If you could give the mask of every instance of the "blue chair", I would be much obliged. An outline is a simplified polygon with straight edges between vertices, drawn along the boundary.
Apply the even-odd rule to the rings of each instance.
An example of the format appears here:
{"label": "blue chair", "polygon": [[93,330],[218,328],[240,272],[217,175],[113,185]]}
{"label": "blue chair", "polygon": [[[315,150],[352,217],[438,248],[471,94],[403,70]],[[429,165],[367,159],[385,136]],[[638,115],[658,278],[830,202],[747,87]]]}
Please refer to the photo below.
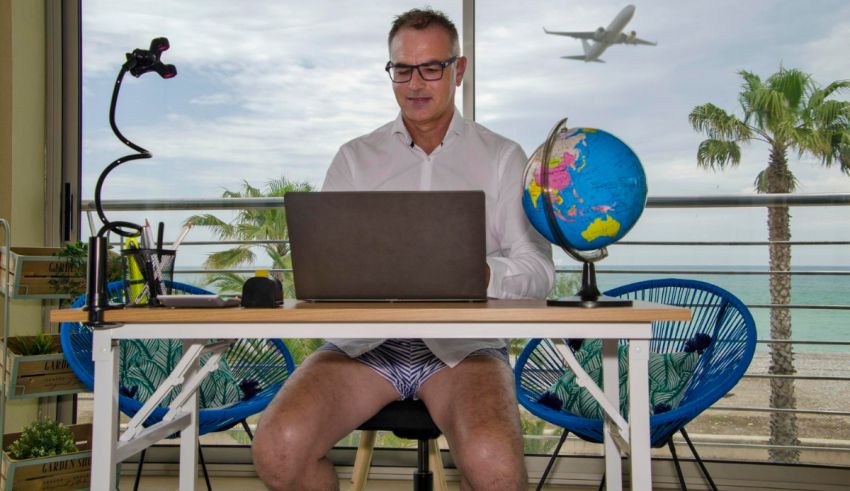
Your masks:
{"label": "blue chair", "polygon": [[[226,350],[222,358],[227,377],[232,383],[230,389],[239,392],[230,398],[235,401],[220,407],[213,407],[215,399],[221,397],[205,397],[201,388],[199,418],[199,435],[226,430],[240,423],[252,440],[253,436],[246,421],[247,418],[264,410],[296,367],[290,353],[282,340],[238,339]],[[92,358],[92,332],[89,326],[78,323],[62,323],[60,328],[62,348],[69,365],[80,380],[92,391],[94,384],[94,364]],[[121,411],[131,417],[136,414],[145,402],[139,395],[138,388],[124,386],[125,378],[120,381],[119,407]],[[177,282],[170,282],[171,294],[207,294],[212,292]],[[108,292],[110,297],[120,301],[124,293],[122,280],[108,283]],[[158,423],[167,412],[167,407],[157,407],[145,422],[146,426]],[[182,353],[182,342],[178,340],[168,340],[174,345],[160,345],[160,349],[167,349],[178,354]],[[125,357],[132,341],[122,341],[122,372],[126,373],[128,361]],[[198,452],[208,489],[211,489],[202,452]],[[84,295],[74,301],[72,308],[85,306],[86,299]],[[144,451],[141,456],[136,481],[137,487],[144,458]]]}
{"label": "blue chair", "polygon": [[[672,439],[675,433],[680,432],[691,450],[703,474],[712,488],[717,489],[685,430],[685,425],[731,390],[746,372],[755,351],[756,339],[755,322],[747,307],[736,297],[724,289],[701,281],[680,279],[662,279],[633,283],[605,292],[610,296],[687,307],[692,310],[692,319],[688,321],[669,321],[652,323],[653,335],[650,346],[652,352],[661,353],[683,352],[687,341],[700,333],[710,336],[711,341],[704,350],[677,406],[665,412],[657,412],[650,417],[651,445],[656,448],[667,445],[670,449],[682,489],[686,489]],[[603,419],[589,419],[546,404],[547,391],[557,382],[568,366],[551,339],[534,339],[529,341],[517,360],[515,372],[519,402],[531,413],[544,420],[563,428],[563,433],[537,488],[541,489],[564,442],[570,432],[587,441],[599,443],[603,441]]]}

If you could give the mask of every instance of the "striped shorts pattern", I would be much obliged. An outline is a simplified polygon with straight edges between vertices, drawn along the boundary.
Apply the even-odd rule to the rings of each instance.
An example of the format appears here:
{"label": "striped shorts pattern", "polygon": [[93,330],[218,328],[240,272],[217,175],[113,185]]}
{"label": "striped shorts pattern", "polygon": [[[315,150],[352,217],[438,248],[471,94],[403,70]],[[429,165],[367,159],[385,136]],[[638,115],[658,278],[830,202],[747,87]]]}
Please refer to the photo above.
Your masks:
{"label": "striped shorts pattern", "polygon": [[[421,339],[388,339],[376,348],[355,358],[374,370],[396,388],[402,399],[417,399],[416,394],[423,383],[432,375],[442,369],[448,366],[433,354]],[[470,356],[494,356],[508,363],[507,351],[503,349],[488,348],[474,351]],[[343,353],[343,350],[331,343],[327,343],[318,349]]]}

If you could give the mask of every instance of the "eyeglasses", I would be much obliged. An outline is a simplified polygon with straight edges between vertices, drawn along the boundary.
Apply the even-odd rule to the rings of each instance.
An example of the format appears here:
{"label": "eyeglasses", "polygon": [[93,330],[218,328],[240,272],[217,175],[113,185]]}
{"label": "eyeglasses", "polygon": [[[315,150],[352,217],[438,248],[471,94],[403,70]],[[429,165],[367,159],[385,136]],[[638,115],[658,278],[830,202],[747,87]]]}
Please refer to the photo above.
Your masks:
{"label": "eyeglasses", "polygon": [[390,61],[385,67],[385,69],[394,83],[404,83],[410,81],[413,75],[414,70],[418,71],[420,78],[426,81],[436,81],[442,78],[444,70],[458,59],[457,55],[445,61],[436,61],[415,65],[399,64],[395,64]]}

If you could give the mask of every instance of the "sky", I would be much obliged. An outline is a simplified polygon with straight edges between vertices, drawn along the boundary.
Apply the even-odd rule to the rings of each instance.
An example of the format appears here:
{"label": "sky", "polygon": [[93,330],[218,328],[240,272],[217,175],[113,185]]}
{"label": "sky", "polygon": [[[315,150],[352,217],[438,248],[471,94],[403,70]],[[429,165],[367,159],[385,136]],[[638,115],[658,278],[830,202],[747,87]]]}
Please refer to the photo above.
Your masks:
{"label": "sky", "polygon": [[[152,38],[166,35],[172,46],[161,59],[177,66],[178,76],[167,81],[154,74],[125,78],[118,103],[117,124],[125,136],[153,153],[155,158],[125,164],[108,176],[103,199],[219,198],[225,189],[237,190],[244,180],[261,188],[268,180],[283,177],[319,186],[338,146],[393,119],[398,111],[384,67],[387,60],[386,35],[394,15],[423,4],[381,0],[372,2],[183,0],[179,2],[83,0],[83,198],[92,199],[95,179],[109,162],[129,152],[111,134],[107,117],[112,87],[126,51],[148,47]],[[781,67],[802,69],[822,85],[850,77],[850,3],[843,0],[772,0],[683,2],[656,0],[635,1],[636,12],[627,29],[659,46],[614,46],[602,55],[605,64],[560,59],[583,51],[579,40],[544,34],[543,30],[591,30],[607,25],[627,3],[605,0],[480,1],[476,2],[476,121],[518,142],[530,155],[558,119],[568,117],[570,126],[600,127],[616,135],[636,151],[646,171],[650,196],[701,196],[723,194],[753,194],[753,178],[767,163],[768,150],[762,143],[745,146],[740,167],[717,173],[696,167],[696,149],[704,137],[691,128],[686,117],[695,106],[710,102],[739,116],[740,69],[766,78]],[[627,240],[766,240],[764,209],[647,210]],[[767,264],[765,246],[709,249],[613,246],[605,265]],[[792,239],[850,240],[850,221],[844,208],[792,208]],[[850,178],[835,168],[825,169],[812,157],[789,154],[791,167],[800,182],[799,193],[850,193]],[[794,265],[850,266],[847,246],[794,248]],[[446,12],[461,28],[461,2],[441,0],[429,4]],[[176,235],[184,215],[162,214],[150,219],[167,221],[166,237]],[[187,266],[201,263],[203,253],[194,249],[177,262]],[[571,262],[557,252],[558,264]],[[206,239],[195,231],[188,240]]]}

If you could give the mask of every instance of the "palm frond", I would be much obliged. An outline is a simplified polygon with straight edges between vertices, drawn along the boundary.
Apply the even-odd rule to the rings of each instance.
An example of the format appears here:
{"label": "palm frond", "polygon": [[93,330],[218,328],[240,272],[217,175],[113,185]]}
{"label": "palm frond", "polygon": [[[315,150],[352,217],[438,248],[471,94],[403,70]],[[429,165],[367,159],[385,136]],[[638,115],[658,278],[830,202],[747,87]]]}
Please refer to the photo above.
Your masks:
{"label": "palm frond", "polygon": [[773,131],[781,121],[792,119],[792,114],[790,110],[788,102],[782,93],[765,87],[754,92],[741,94],[742,106],[746,106],[749,110],[745,114],[745,121],[750,122],[751,120],[758,129]]}
{"label": "palm frond", "polygon": [[247,245],[240,246],[210,254],[204,263],[207,266],[213,269],[220,269],[253,263],[255,259],[255,255]]}
{"label": "palm frond", "polygon": [[710,103],[695,107],[689,115],[689,122],[695,130],[705,133],[710,139],[740,141],[748,140],[753,137],[752,131],[745,123],[735,116]]}
{"label": "palm frond", "polygon": [[232,225],[227,223],[215,216],[210,214],[204,214],[202,215],[195,215],[190,217],[185,220],[184,224],[190,224],[196,227],[203,227],[208,229],[220,240],[231,240],[236,238],[236,231]]}
{"label": "palm frond", "polygon": [[273,196],[278,197],[285,196],[286,193],[291,191],[300,192],[308,192],[317,190],[312,185],[307,182],[296,182],[289,180],[284,177],[277,179],[269,180],[266,186],[267,192],[267,196]]}
{"label": "palm frond", "polygon": [[714,139],[709,138],[703,141],[699,146],[697,154],[697,162],[700,167],[709,168],[713,170],[723,169],[729,166],[735,167],[740,163],[741,155],[740,147],[737,142]]}
{"label": "palm frond", "polygon": [[814,89],[813,82],[810,75],[797,69],[783,69],[767,78],[766,84],[770,89],[770,91],[779,95],[788,110],[793,113],[798,113],[803,106],[805,102]]}
{"label": "palm frond", "polygon": [[742,70],[737,73],[743,78],[744,81],[742,89],[743,92],[752,92],[760,89],[763,87],[763,83],[761,79],[758,75],[751,72],[744,70]]}
{"label": "palm frond", "polygon": [[831,83],[827,85],[827,86],[820,90],[823,94],[824,98],[828,97],[834,93],[837,93],[845,89],[850,88],[850,80],[839,80]]}
{"label": "palm frond", "polygon": [[205,278],[205,285],[215,291],[221,294],[240,294],[245,281],[247,280],[247,277],[236,273],[224,272],[208,274]]}

